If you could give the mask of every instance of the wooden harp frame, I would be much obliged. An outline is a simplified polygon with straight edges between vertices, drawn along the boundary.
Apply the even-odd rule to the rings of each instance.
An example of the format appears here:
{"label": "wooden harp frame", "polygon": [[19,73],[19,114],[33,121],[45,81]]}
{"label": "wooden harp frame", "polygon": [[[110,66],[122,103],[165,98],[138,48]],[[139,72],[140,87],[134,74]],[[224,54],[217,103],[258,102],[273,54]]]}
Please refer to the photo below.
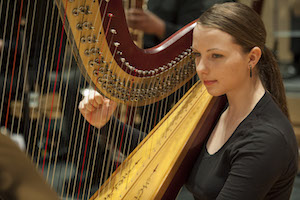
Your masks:
{"label": "wooden harp frame", "polygon": [[[192,31],[197,22],[192,22],[158,46],[150,49],[139,49],[130,38],[121,1],[110,1],[99,6],[102,18],[97,16],[92,18],[100,18],[102,26],[98,27],[87,19],[82,21],[94,27],[92,31],[105,33],[104,42],[106,46],[102,52],[106,52],[107,58],[101,57],[105,62],[90,66],[91,62],[97,63],[94,58],[90,59],[85,53],[88,48],[78,39],[86,35],[83,29],[78,30],[82,33],[80,37],[76,36],[80,22],[76,21],[78,16],[72,17],[74,7],[65,5],[61,2],[57,2],[62,17],[66,14],[69,18],[63,18],[67,28],[72,30],[71,40],[77,45],[74,51],[81,69],[86,76],[101,93],[118,102],[133,106],[147,105],[149,102],[153,103],[169,95],[179,88],[195,75],[195,66],[191,52],[192,36]],[[202,143],[213,125],[225,103],[225,98],[213,98],[207,93],[202,84],[198,83],[179,103],[172,109],[143,141],[129,156],[91,199],[174,199],[185,180],[186,174],[192,167]],[[123,85],[129,85],[127,90],[131,91],[135,89],[130,87],[133,82],[143,85],[151,85],[158,90],[158,85],[164,85],[168,88],[160,88],[165,91],[163,95],[146,95],[156,100],[141,99],[130,102],[130,97],[126,100],[118,98],[111,92],[107,92],[107,82],[99,82],[99,73],[95,73],[95,69],[108,67],[106,60],[111,60],[110,64],[119,66],[119,69],[105,70],[101,71],[114,71],[111,80],[119,74],[126,80]],[[171,150],[167,145],[174,145],[179,138],[180,144],[174,153],[175,157],[167,161],[162,168],[157,158]],[[148,147],[158,153],[149,153],[149,158],[144,159],[141,155],[145,152]],[[193,129],[181,136],[182,127],[187,125]],[[173,128],[170,124],[176,119],[180,119]],[[164,84],[168,77],[171,84]],[[185,75],[176,80],[176,75]],[[91,48],[102,49],[101,45]],[[193,121],[187,116],[192,114]],[[94,10],[90,10],[91,13],[99,13]],[[156,141],[157,136],[163,141]],[[120,84],[113,81],[112,85]],[[138,168],[141,173],[137,171],[133,168]],[[200,111],[193,114],[193,110]],[[145,86],[144,91],[149,88]],[[140,185],[140,189],[136,190]]]}

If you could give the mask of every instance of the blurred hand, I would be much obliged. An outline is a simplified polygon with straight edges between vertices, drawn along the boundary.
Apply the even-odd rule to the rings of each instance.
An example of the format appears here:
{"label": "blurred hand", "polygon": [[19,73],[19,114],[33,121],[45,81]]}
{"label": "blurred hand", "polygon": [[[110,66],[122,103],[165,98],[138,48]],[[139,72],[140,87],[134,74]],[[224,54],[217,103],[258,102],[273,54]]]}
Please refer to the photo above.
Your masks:
{"label": "blurred hand", "polygon": [[128,10],[127,15],[127,22],[129,27],[131,28],[140,30],[148,34],[153,34],[160,38],[161,39],[163,39],[165,34],[165,22],[157,16],[151,12],[149,11],[144,11],[141,9],[132,8]]}
{"label": "blurred hand", "polygon": [[100,128],[104,126],[109,120],[115,110],[117,106],[117,103],[106,98],[99,94],[97,91],[91,90],[88,95],[84,97],[84,98],[79,104],[79,109],[85,119],[92,125],[98,128]]}

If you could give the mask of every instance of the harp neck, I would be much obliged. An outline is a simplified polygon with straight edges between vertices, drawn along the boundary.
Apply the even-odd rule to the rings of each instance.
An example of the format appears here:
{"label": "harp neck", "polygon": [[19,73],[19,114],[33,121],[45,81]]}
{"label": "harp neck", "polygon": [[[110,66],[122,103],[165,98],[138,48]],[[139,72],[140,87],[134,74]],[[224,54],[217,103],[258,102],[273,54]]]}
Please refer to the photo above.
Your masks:
{"label": "harp neck", "polygon": [[[153,48],[144,50],[137,47],[132,40],[127,25],[123,6],[121,0],[94,2],[87,2],[86,9],[82,12],[80,9],[74,16],[74,10],[78,10],[78,6],[75,2],[71,3],[67,6],[62,2],[57,0],[62,17],[66,8],[67,23],[71,29],[70,40],[77,44],[73,49],[78,60],[79,66],[85,75],[86,79],[90,80],[98,89],[102,94],[115,101],[133,106],[138,106],[150,104],[160,100],[168,96],[182,86],[195,75],[195,65],[191,53],[192,31],[197,22],[192,22],[176,33],[160,45]],[[94,42],[88,43],[81,38],[87,38],[92,35],[95,39]]]}

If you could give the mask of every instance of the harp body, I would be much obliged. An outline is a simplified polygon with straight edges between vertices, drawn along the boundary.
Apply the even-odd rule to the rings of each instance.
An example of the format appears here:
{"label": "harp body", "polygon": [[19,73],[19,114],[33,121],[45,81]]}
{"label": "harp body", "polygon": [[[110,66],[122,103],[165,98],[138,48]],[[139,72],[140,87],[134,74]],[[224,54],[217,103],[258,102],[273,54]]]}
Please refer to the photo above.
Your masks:
{"label": "harp body", "polygon": [[[63,62],[72,65],[66,61],[68,51],[72,51],[77,64],[88,83],[105,96],[119,103],[133,107],[137,107],[152,104],[165,98],[184,86],[195,74],[195,66],[191,52],[192,36],[192,31],[196,23],[192,22],[161,44],[151,49],[139,49],[132,40],[127,26],[121,0],[101,1],[94,0],[85,2],[74,0],[55,0],[63,26],[65,34],[70,46],[65,51],[62,57],[64,61],[57,60],[57,67]],[[172,109],[138,146],[117,169],[103,184],[99,184],[100,189],[90,199],[174,199],[196,159],[204,139],[211,130],[225,102],[224,98],[212,98],[204,88],[202,84],[198,82]],[[36,164],[36,168],[42,168],[42,173],[51,186],[57,181],[61,181],[62,187],[57,193],[61,196],[70,196],[85,199],[90,198],[91,184],[87,180],[81,182],[85,175],[87,179],[93,176],[97,159],[97,148],[101,131],[94,130],[92,139],[88,138],[90,127],[84,124],[77,111],[65,113],[69,101],[76,97],[75,106],[76,111],[80,95],[61,93],[64,84],[60,83],[59,89],[54,88],[53,96],[50,91],[53,86],[45,80],[35,84],[41,86],[40,91],[42,93],[47,90],[47,94],[38,96],[39,108],[26,107],[23,101],[26,97],[27,74],[26,59],[30,59],[30,44],[26,50],[24,37],[20,41],[24,62],[21,58],[17,63],[23,63],[25,68],[17,73],[23,72],[23,78],[19,83],[23,95],[7,101],[12,101],[7,110],[13,115],[12,120],[5,120],[13,127],[14,123],[33,122],[43,127],[34,129],[34,125],[23,126],[29,133],[30,140],[27,144],[27,154]],[[59,161],[63,119],[72,121],[72,126],[67,128],[70,132],[70,138],[68,142],[68,157],[62,159],[68,166],[62,170],[66,175],[71,167],[70,173],[76,173],[74,180],[66,183],[66,178],[53,179],[57,166],[50,170],[50,164]],[[60,48],[54,49],[59,44],[46,43],[42,42],[42,55],[52,47],[54,53],[61,52]],[[59,37],[58,31],[44,28],[44,32],[49,32],[49,39]],[[47,63],[43,66],[41,57],[36,71],[49,69]],[[51,71],[58,56],[46,57],[46,61],[51,60]],[[2,104],[8,88],[2,87]],[[70,73],[67,68],[63,67],[61,73]],[[35,10],[34,3],[27,6]],[[61,20],[53,17],[49,21]],[[1,63],[0,71],[6,67]],[[6,8],[2,8],[2,17]],[[52,130],[50,126],[59,127]],[[31,113],[25,116],[26,110]],[[6,117],[2,113],[2,121]],[[86,167],[86,175],[82,174]],[[31,28],[25,25],[25,30]],[[22,96],[22,102],[17,101]],[[19,114],[14,114],[20,108]],[[1,111],[5,110],[1,104]],[[91,150],[86,150],[88,145]],[[77,89],[72,89],[79,91],[79,84]],[[78,160],[75,159],[78,153]],[[74,152],[69,154],[74,148]]]}
{"label": "harp body", "polygon": [[[198,82],[172,109],[148,135],[129,156],[115,172],[104,184],[101,188],[91,199],[171,199],[175,198],[181,186],[184,182],[189,170],[196,159],[197,155],[196,153],[199,149],[220,111],[224,105],[224,101],[219,98],[212,99],[202,84]],[[183,172],[179,169],[181,165],[186,165]],[[173,182],[175,176],[179,176],[180,179]],[[184,173],[180,178],[179,173]]]}
{"label": "harp body", "polygon": [[[82,18],[78,14],[74,15],[74,10],[78,7],[72,3],[67,6],[63,1],[58,3],[63,19],[72,32],[71,39],[76,45],[74,51],[83,71],[99,91],[113,100],[133,106],[144,105],[155,102],[169,95],[179,88],[195,75],[195,66],[191,54],[192,30],[196,22],[191,23],[180,32],[156,48],[143,50],[137,47],[130,38],[123,11],[121,1],[112,1],[105,5],[85,5],[91,9],[82,14]],[[209,121],[214,121],[220,109],[220,100],[211,101],[212,97],[206,92],[203,85],[199,83],[191,92],[180,101],[171,113],[166,116],[119,167],[112,177],[108,179],[92,199],[161,199],[167,190],[176,173],[200,130],[196,128],[200,122],[204,125],[204,121],[209,128]],[[100,36],[94,35],[99,41],[94,44],[85,44],[81,39],[100,32]],[[115,86],[123,82],[123,90],[126,88],[127,94],[122,95]],[[201,136],[197,139],[200,145],[209,130],[201,131]],[[90,49],[99,49],[100,53],[93,56],[86,53]],[[204,112],[209,107],[216,107],[209,115]],[[78,28],[78,26],[84,27],[84,22],[90,25],[86,28]],[[98,28],[99,23],[91,22],[92,19],[102,22]],[[98,64],[95,60],[100,58],[103,62]],[[142,94],[137,91],[146,91]],[[100,6],[100,12],[96,11]],[[105,79],[105,75],[110,78]],[[164,158],[167,154],[168,159]]]}

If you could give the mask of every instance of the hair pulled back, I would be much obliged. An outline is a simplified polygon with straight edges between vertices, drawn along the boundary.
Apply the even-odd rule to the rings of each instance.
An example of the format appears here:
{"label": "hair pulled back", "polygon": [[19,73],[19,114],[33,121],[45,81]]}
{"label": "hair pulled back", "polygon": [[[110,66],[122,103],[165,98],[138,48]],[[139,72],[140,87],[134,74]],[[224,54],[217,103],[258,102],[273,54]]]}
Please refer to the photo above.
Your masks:
{"label": "hair pulled back", "polygon": [[216,4],[201,15],[198,22],[202,25],[211,28],[215,28],[230,34],[234,38],[235,42],[241,46],[246,53],[251,51],[251,48],[258,47],[262,50],[262,55],[256,67],[261,81],[266,90],[269,91],[275,101],[288,118],[288,113],[285,92],[279,68],[276,60],[271,51],[265,46],[266,38],[266,32],[264,24],[259,15],[251,8],[241,3],[228,2],[230,3]]}

